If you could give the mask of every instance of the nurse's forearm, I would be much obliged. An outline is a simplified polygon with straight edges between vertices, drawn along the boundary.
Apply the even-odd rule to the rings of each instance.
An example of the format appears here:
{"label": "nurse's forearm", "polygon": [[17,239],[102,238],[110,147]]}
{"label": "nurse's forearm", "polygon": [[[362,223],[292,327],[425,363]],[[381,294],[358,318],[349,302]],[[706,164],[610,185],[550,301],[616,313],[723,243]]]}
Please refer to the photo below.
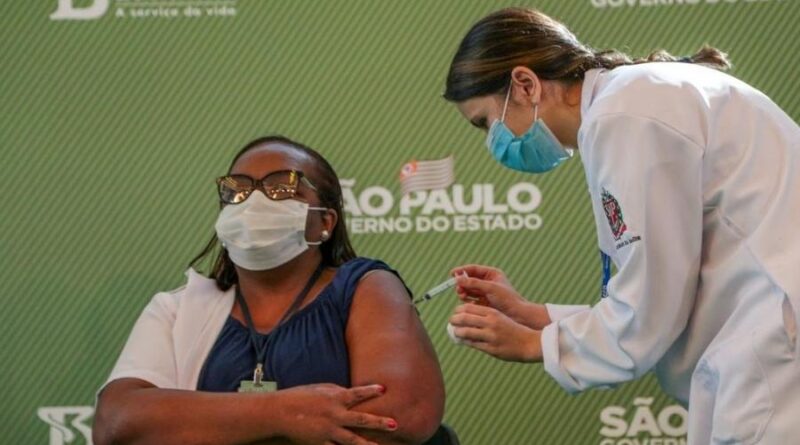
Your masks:
{"label": "nurse's forearm", "polygon": [[537,330],[525,337],[523,343],[524,347],[523,358],[521,361],[534,363],[543,361],[542,331]]}
{"label": "nurse's forearm", "polygon": [[557,304],[547,303],[545,306],[548,318],[548,323],[544,326],[541,329],[550,324],[569,317],[578,313],[591,309],[591,306],[583,304],[582,305],[568,304]]}
{"label": "nurse's forearm", "polygon": [[543,361],[542,331],[534,330],[517,325],[518,328],[510,329],[502,329],[496,333],[503,337],[492,342],[474,343],[470,345],[503,360],[528,363],[535,363]]}
{"label": "nurse's forearm", "polygon": [[509,314],[514,321],[535,330],[541,330],[552,322],[551,318],[545,305],[532,302],[527,302],[520,305],[514,313]]}

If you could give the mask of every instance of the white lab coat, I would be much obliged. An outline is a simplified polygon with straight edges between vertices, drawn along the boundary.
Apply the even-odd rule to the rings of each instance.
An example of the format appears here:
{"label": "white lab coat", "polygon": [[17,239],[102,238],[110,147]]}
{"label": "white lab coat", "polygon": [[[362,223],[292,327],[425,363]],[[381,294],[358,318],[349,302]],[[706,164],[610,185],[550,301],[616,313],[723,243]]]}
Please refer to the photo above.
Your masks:
{"label": "white lab coat", "polygon": [[589,309],[548,306],[554,322],[542,332],[545,370],[569,392],[628,381],[653,369],[665,391],[689,407],[689,444],[800,444],[800,348],[796,339],[800,294],[800,127],[764,94],[722,72],[686,63],[649,63],[610,70],[589,70],[583,85],[578,141],[594,212],[600,249],[610,256],[617,269],[608,286],[608,296]]}

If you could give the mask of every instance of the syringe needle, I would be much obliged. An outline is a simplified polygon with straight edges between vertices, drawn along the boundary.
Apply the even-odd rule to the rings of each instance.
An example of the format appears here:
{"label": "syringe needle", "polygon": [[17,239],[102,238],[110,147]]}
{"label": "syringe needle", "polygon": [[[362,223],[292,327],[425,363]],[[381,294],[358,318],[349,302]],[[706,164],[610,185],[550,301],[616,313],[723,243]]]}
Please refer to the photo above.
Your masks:
{"label": "syringe needle", "polygon": [[[453,287],[456,285],[456,277],[452,277],[447,280],[434,287],[428,291],[420,298],[416,300],[413,304],[417,304],[431,299]],[[466,276],[466,274],[462,274],[462,276]]]}

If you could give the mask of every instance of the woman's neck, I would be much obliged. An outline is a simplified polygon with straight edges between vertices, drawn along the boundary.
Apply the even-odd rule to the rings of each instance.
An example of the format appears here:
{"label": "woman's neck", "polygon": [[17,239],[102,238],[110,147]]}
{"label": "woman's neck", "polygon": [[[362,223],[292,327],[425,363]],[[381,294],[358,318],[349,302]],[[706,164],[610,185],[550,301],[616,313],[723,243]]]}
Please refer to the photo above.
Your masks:
{"label": "woman's neck", "polygon": [[256,304],[265,299],[275,300],[286,298],[293,298],[303,288],[322,260],[322,256],[318,249],[310,249],[277,268],[261,271],[255,271],[237,268],[239,287],[247,302]]}

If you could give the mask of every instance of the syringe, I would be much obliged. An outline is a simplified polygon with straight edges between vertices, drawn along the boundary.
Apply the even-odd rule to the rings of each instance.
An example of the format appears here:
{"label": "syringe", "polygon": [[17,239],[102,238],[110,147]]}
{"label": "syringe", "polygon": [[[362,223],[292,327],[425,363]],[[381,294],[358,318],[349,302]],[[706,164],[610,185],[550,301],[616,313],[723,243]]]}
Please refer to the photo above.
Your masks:
{"label": "syringe", "polygon": [[[417,304],[432,299],[438,295],[442,293],[455,286],[456,282],[456,277],[451,277],[451,278],[443,282],[429,290],[421,297],[414,301],[413,304]],[[464,272],[462,276],[468,276]]]}

